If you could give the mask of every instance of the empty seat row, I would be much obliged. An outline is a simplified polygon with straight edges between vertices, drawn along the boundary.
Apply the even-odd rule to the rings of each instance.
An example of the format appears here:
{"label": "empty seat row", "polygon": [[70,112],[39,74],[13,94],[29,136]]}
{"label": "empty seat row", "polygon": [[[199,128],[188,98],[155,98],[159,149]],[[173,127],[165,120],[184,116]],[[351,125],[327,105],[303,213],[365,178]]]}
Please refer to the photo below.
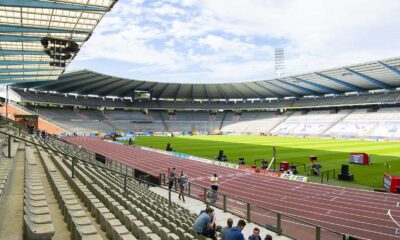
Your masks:
{"label": "empty seat row", "polygon": [[[127,183],[126,196],[124,186],[124,178],[120,175],[105,169],[105,165],[92,160],[89,165],[81,162],[75,161],[74,169],[76,178],[72,180],[73,189],[78,194],[89,210],[107,232],[106,220],[113,220],[118,227],[120,223],[138,239],[160,239],[164,240],[187,239],[204,239],[195,232],[191,226],[198,215],[191,214],[187,209],[173,203],[169,205],[168,200],[151,191],[135,180],[128,178]],[[71,176],[72,162],[69,158],[57,156],[57,154],[51,154],[53,159],[66,178]],[[49,147],[57,151],[65,152],[65,145],[56,141],[48,141]],[[73,151],[69,148],[68,154],[81,158],[87,157],[79,151]],[[102,165],[102,168],[97,167],[96,165]],[[122,173],[125,173],[125,169],[123,169]]]}
{"label": "empty seat row", "polygon": [[[115,206],[109,206],[109,208],[119,212],[123,215],[127,215],[129,217],[120,217],[121,222],[125,219],[135,220],[125,223],[126,227],[130,230],[136,226],[136,229],[143,225],[163,239],[195,239],[194,235],[190,234],[191,226],[197,216],[191,215],[189,211],[175,204],[168,206],[168,200],[140,186],[137,181],[129,181],[128,184],[129,191],[127,196],[123,195],[123,189],[121,186],[124,180],[115,176],[113,173],[106,171],[101,172],[98,168],[89,165],[85,166],[81,164],[75,164],[77,177],[81,179],[83,183],[86,183],[95,194],[106,203],[110,204],[110,199]],[[71,161],[64,159],[65,165],[71,167]],[[152,233],[148,232],[147,236],[152,236],[154,240],[157,239]],[[135,231],[133,232],[137,237],[139,232]],[[149,206],[153,206],[153,209]]]}
{"label": "empty seat row", "polygon": [[87,215],[85,210],[82,207],[79,200],[73,192],[67,181],[64,178],[59,172],[42,148],[39,148],[39,152],[44,166],[46,174],[49,180],[51,187],[59,205],[61,212],[64,217],[64,221],[67,223],[67,227],[71,234],[71,239],[76,240],[86,239],[95,240],[99,240],[103,238],[98,234],[96,229]]}
{"label": "empty seat row", "polygon": [[[188,210],[183,208],[176,204],[169,205],[167,200],[144,187],[134,180],[128,180],[127,185],[127,195],[123,195],[124,190],[122,186],[124,181],[121,177],[108,171],[103,171],[99,168],[87,165],[87,166],[78,165],[76,167],[82,169],[86,176],[89,176],[109,194],[121,204],[128,203],[127,206],[130,212],[134,215],[147,226],[160,236],[169,236],[165,239],[194,239],[194,235],[188,233],[192,231],[191,226],[197,217],[191,214]],[[160,226],[164,227],[163,232],[159,231]]]}
{"label": "empty seat row", "polygon": [[106,233],[107,238],[114,240],[134,240],[136,239],[119,221],[94,195],[90,193],[90,190],[77,178],[71,178],[71,173],[69,169],[63,164],[59,156],[55,156],[49,157],[47,153],[43,150],[42,154],[44,159],[51,161],[55,164],[67,180],[69,184],[75,192],[91,214],[96,220],[96,222],[100,225],[102,230]]}
{"label": "empty seat row", "polygon": [[24,232],[25,238],[30,239],[39,239],[44,240],[51,239],[54,234],[54,227],[48,206],[48,202],[47,202],[40,173],[39,174],[38,168],[41,167],[36,161],[32,148],[27,146],[25,150],[26,151],[25,158],[25,176],[24,199]]}

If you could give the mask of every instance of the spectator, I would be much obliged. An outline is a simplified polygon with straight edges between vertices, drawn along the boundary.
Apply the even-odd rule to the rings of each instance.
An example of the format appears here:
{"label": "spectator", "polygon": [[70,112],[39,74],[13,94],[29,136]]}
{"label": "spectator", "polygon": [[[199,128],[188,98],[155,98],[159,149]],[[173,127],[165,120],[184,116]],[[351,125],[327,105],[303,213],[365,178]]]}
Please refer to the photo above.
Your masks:
{"label": "spectator", "polygon": [[214,230],[215,222],[214,209],[210,208],[208,208],[205,210],[206,211],[201,213],[192,226],[195,231],[200,235],[211,238],[215,240],[217,239],[215,235],[215,228]]}
{"label": "spectator", "polygon": [[180,189],[180,192],[178,197],[180,198],[178,199],[181,199],[181,195],[182,197],[183,202],[185,202],[184,195],[184,191],[188,181],[188,178],[183,172],[182,170],[181,175],[178,181]]}
{"label": "spectator", "polygon": [[272,236],[268,234],[267,234],[265,238],[263,239],[266,240],[272,240]]}
{"label": "spectator", "polygon": [[227,235],[231,228],[232,228],[233,224],[233,220],[230,218],[228,218],[227,222],[227,226],[223,227],[221,233],[222,233],[221,236],[222,240],[228,240]]}
{"label": "spectator", "polygon": [[247,238],[249,239],[247,240],[261,240],[260,233],[260,229],[256,227],[256,228],[253,229],[253,234]]}
{"label": "spectator", "polygon": [[227,239],[232,240],[243,240],[244,238],[242,231],[246,224],[247,223],[243,220],[239,220],[237,226],[230,229],[227,235]]}
{"label": "spectator", "polygon": [[176,175],[176,170],[174,167],[171,172],[169,174],[169,183],[168,181],[169,187],[168,185],[169,190],[171,190],[175,181]]}

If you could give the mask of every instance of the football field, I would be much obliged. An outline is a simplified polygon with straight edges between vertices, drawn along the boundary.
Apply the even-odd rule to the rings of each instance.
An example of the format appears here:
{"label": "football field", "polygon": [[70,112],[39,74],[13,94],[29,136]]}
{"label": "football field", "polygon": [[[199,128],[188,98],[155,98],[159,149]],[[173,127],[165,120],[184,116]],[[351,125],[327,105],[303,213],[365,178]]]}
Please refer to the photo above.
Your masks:
{"label": "football field", "polygon": [[[276,146],[278,163],[282,161],[292,162],[306,164],[307,166],[311,165],[308,156],[313,155],[318,157],[318,161],[323,167],[322,171],[333,169],[337,169],[337,174],[342,164],[349,164],[349,152],[364,152],[370,154],[372,160],[372,164],[367,166],[350,164],[350,173],[355,174],[355,181],[353,186],[362,185],[374,188],[383,188],[383,173],[386,172],[385,161],[390,165],[389,173],[393,175],[400,175],[400,143],[396,142],[376,142],[356,140],[323,139],[315,138],[273,137],[269,136],[231,135],[224,135],[222,136],[190,136],[166,137],[137,137],[135,144],[138,145],[146,146],[165,150],[167,143],[170,143],[174,151],[211,159],[218,155],[218,150],[223,150],[225,154],[230,162],[237,163],[239,157],[244,157],[247,165],[253,165],[255,159],[263,159],[270,161],[272,157],[272,146]],[[304,171],[302,167],[298,167],[300,174]],[[313,177],[311,181],[319,181],[319,178]],[[338,182],[334,183],[346,186],[346,183]],[[261,165],[259,160],[256,165]]]}

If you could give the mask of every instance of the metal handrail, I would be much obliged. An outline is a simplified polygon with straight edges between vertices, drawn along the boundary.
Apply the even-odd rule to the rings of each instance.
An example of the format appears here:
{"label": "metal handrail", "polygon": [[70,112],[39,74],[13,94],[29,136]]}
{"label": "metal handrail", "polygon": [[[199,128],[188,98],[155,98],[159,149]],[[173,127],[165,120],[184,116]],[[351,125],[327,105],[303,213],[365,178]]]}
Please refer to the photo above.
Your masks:
{"label": "metal handrail", "polygon": [[[227,198],[242,202],[247,205],[247,212],[246,217],[249,223],[251,220],[251,206],[276,214],[277,218],[277,234],[282,234],[282,230],[280,226],[281,218],[283,216],[294,220],[310,227],[316,229],[316,238],[317,240],[321,239],[321,229],[341,236],[344,234],[334,230],[315,224],[309,222],[301,219],[296,216],[253,204],[242,199],[236,196],[231,195],[224,193],[217,193],[222,196],[224,200],[222,210],[229,212],[226,203]],[[9,137],[9,139],[14,138],[31,144],[44,149],[49,150],[55,153],[61,154],[68,157],[72,159],[71,174],[72,177],[75,177],[75,165],[77,161],[91,165],[119,175],[124,178],[124,188],[126,193],[127,185],[127,179],[133,179],[140,182],[144,183],[150,186],[158,187],[162,186],[161,180],[165,174],[160,174],[160,185],[155,184],[148,181],[130,176],[123,172],[114,170],[108,167],[105,167],[100,165],[73,155],[67,152],[62,152],[49,147],[14,135],[0,130],[0,134],[3,134]],[[192,188],[194,186],[201,188],[205,194],[209,188],[195,183],[189,182],[188,189]],[[206,195],[204,195],[204,199],[203,202],[209,205],[219,208],[217,205],[207,201]],[[169,190],[169,201],[171,204],[171,192],[180,193],[174,190]],[[68,144],[69,146],[74,145],[72,144]],[[190,193],[187,195],[191,196]]]}
{"label": "metal handrail", "polygon": [[324,177],[326,173],[327,181],[328,182],[329,182],[330,174],[330,172],[333,172],[333,179],[336,180],[336,169],[332,169],[328,170],[321,172],[321,183],[322,185],[324,181]]}

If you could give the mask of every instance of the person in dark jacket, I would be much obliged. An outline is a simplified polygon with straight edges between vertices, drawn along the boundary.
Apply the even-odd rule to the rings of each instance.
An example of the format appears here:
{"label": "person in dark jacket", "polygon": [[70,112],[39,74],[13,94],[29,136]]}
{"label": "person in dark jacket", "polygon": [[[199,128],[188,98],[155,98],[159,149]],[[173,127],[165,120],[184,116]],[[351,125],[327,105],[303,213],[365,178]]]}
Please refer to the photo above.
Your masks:
{"label": "person in dark jacket", "polygon": [[246,224],[247,223],[243,220],[239,220],[237,226],[232,228],[231,228],[227,235],[227,239],[232,240],[244,240],[244,236],[242,232],[241,232],[245,226]]}
{"label": "person in dark jacket", "polygon": [[260,236],[260,229],[256,227],[256,228],[253,229],[253,234],[247,238],[249,239],[247,240],[262,240]]}
{"label": "person in dark jacket", "polygon": [[227,235],[230,230],[233,226],[233,220],[232,218],[228,218],[227,222],[227,226],[223,227],[221,233],[222,233],[221,236],[222,240],[228,240]]}
{"label": "person in dark jacket", "polygon": [[272,236],[268,234],[269,235],[265,235],[267,236],[263,239],[266,240],[272,240]]}
{"label": "person in dark jacket", "polygon": [[171,190],[174,184],[176,177],[176,170],[174,167],[170,173],[169,172],[169,177],[168,181],[169,187],[168,185],[169,190]]}

